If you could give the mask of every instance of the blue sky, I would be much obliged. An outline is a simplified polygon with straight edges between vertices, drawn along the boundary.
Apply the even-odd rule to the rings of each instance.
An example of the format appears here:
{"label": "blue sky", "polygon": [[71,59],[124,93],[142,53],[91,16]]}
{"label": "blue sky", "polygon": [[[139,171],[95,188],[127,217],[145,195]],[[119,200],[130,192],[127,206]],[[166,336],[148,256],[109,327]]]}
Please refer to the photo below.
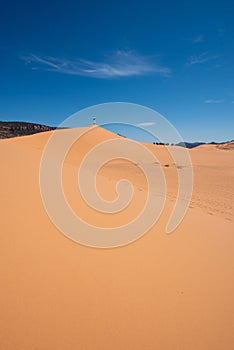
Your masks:
{"label": "blue sky", "polygon": [[154,109],[167,118],[187,141],[222,141],[234,138],[234,6],[233,0],[213,1],[174,1],[170,0],[120,1],[18,1],[1,4],[0,19],[0,120],[23,120],[53,125],[57,125],[70,115],[83,108],[102,103],[119,101],[141,104]]}

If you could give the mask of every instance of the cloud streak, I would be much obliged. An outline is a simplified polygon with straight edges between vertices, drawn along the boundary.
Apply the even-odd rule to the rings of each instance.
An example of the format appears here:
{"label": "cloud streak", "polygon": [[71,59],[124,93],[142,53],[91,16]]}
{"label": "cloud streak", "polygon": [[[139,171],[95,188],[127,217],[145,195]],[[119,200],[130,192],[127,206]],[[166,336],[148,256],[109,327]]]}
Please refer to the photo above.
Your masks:
{"label": "cloud streak", "polygon": [[189,65],[193,65],[206,63],[206,62],[214,60],[218,58],[220,56],[216,55],[209,55],[207,54],[209,53],[205,52],[199,55],[195,55],[190,57],[189,61]]}
{"label": "cloud streak", "polygon": [[121,51],[119,50],[107,57],[102,61],[93,61],[79,58],[75,60],[64,59],[48,56],[41,56],[33,54],[25,55],[20,57],[26,64],[31,66],[31,69],[38,70],[45,70],[70,75],[84,76],[103,79],[108,78],[115,78],[137,76],[141,76],[151,74],[156,74],[164,76],[169,76],[170,72],[170,69],[159,64],[152,60],[152,57],[138,55],[135,51]]}
{"label": "cloud streak", "polygon": [[199,43],[204,42],[204,38],[203,35],[200,35],[196,37],[193,39],[194,44],[195,43]]}
{"label": "cloud streak", "polygon": [[222,99],[207,99],[209,100],[205,100],[204,103],[209,104],[217,104],[222,103],[225,101]]}
{"label": "cloud streak", "polygon": [[154,122],[144,122],[136,124],[138,127],[144,127],[151,126],[157,124]]}

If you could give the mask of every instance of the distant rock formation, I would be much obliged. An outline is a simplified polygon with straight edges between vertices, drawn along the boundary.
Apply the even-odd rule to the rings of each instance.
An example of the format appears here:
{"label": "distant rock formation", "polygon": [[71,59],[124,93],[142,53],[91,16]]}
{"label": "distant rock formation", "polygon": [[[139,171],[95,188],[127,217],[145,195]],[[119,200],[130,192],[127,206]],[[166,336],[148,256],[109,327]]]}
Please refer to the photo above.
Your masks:
{"label": "distant rock formation", "polygon": [[234,144],[234,142],[232,139],[231,141],[217,142],[198,142],[192,142],[194,143],[188,142],[181,142],[175,145],[178,146],[184,147],[192,149],[193,148],[203,145],[215,145],[220,149],[232,149]]}
{"label": "distant rock formation", "polygon": [[189,149],[197,147],[201,145],[206,144],[205,142],[191,142],[193,143],[189,142],[181,142],[175,145],[178,146],[182,146],[180,147],[191,148]]}
{"label": "distant rock formation", "polygon": [[32,123],[24,122],[1,122],[0,120],[0,139],[10,138],[14,137],[23,136],[29,135],[41,132],[50,131],[56,129],[55,127],[52,127],[44,125]]}

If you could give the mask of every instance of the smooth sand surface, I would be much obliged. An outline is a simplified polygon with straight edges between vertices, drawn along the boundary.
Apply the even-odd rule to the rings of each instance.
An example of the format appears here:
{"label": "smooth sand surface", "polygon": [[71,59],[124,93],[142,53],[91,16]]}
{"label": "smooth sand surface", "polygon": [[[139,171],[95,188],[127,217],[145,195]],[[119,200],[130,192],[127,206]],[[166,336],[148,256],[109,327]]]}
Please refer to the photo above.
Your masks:
{"label": "smooth sand surface", "polygon": [[[234,350],[234,160],[232,147],[201,146],[189,151],[194,167],[194,192],[187,215],[173,234],[167,235],[165,230],[177,193],[177,173],[174,163],[163,146],[148,145],[149,149],[156,154],[165,173],[168,187],[166,206],[157,224],[140,239],[124,247],[104,250],[82,246],[67,238],[56,229],[48,217],[42,203],[39,186],[39,166],[42,153],[51,132],[30,136],[0,141],[0,173],[1,223],[0,262],[1,289],[0,294],[0,350],[7,350],[153,350]],[[71,206],[82,218],[107,227],[125,223],[139,213],[146,196],[147,184],[143,175],[135,165],[126,161],[117,160],[109,163],[102,168],[97,178],[97,186],[100,193],[105,199],[111,200],[116,197],[115,182],[124,176],[133,183],[135,191],[134,201],[119,218],[104,214],[98,215],[84,204],[77,188],[77,168],[84,154],[99,142],[116,136],[95,126],[78,144],[73,146],[65,162],[63,176],[65,193]]]}

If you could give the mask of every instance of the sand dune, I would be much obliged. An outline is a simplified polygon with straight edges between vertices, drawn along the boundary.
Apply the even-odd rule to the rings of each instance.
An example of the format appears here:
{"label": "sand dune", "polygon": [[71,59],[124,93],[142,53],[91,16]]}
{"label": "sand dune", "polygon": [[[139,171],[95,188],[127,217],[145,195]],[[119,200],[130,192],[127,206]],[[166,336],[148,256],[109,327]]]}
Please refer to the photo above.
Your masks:
{"label": "sand dune", "polygon": [[234,150],[234,142],[232,142],[234,141],[223,144],[217,146],[217,148],[225,150]]}
{"label": "sand dune", "polygon": [[[155,153],[165,173],[168,190],[165,209],[156,225],[140,239],[124,247],[106,250],[86,247],[73,242],[58,231],[47,215],[42,203],[39,186],[39,169],[42,152],[52,132],[0,141],[1,220],[0,269],[1,278],[0,319],[0,349],[9,350],[27,349],[42,350],[48,349],[121,350],[156,350],[207,350],[234,349],[234,210],[234,177],[233,152],[228,149],[223,150],[214,146],[200,146],[189,151],[194,168],[194,192],[189,209],[183,221],[173,234],[166,235],[165,230],[177,193],[178,180],[176,166],[164,146],[147,145],[148,149]],[[125,223],[139,213],[146,198],[147,183],[142,173],[135,164],[122,160],[110,162],[102,168],[97,177],[97,188],[105,199],[112,200],[116,197],[115,182],[125,176],[133,185],[135,190],[132,204],[116,218],[107,214],[98,214],[84,203],[77,187],[77,169],[86,153],[98,143],[117,136],[95,126],[72,147],[65,161],[63,175],[64,190],[72,209],[86,220],[91,220],[93,224],[109,227]],[[62,129],[63,134],[71,131]]]}

